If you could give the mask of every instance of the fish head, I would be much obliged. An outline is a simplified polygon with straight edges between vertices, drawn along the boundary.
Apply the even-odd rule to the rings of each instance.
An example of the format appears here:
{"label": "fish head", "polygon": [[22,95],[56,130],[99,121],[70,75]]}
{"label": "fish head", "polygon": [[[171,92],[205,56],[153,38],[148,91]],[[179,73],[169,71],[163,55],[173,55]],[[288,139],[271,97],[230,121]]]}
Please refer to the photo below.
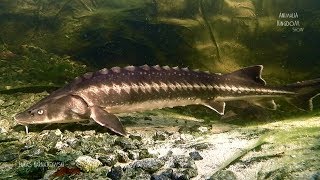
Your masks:
{"label": "fish head", "polygon": [[72,95],[63,96],[49,100],[43,101],[39,101],[42,103],[37,103],[26,110],[17,114],[14,118],[18,124],[24,125],[31,124],[59,123],[66,123],[79,121],[84,119],[87,112],[87,105],[82,98]]}

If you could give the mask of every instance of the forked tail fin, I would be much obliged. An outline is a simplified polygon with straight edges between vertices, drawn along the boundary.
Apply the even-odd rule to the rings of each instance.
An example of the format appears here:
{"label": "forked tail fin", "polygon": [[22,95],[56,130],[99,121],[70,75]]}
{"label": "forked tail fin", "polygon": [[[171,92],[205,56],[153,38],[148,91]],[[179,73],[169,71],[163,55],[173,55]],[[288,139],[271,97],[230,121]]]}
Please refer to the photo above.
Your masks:
{"label": "forked tail fin", "polygon": [[291,84],[285,86],[285,88],[289,88],[287,89],[296,93],[296,95],[287,98],[288,102],[292,104],[300,109],[305,110],[313,110],[313,104],[312,99],[319,95],[320,95],[320,78],[319,78],[311,80],[303,81]]}

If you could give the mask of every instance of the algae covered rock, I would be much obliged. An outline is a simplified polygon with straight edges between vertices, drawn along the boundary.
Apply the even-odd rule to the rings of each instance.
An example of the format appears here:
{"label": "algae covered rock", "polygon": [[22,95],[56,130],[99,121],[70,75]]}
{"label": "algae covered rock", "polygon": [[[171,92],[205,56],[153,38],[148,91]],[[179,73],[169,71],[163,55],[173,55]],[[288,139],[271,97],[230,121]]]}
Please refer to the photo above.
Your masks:
{"label": "algae covered rock", "polygon": [[13,147],[10,147],[6,149],[1,152],[0,153],[0,162],[7,162],[15,160],[17,157],[18,159],[18,154],[19,152],[17,148]]}
{"label": "algae covered rock", "polygon": [[103,165],[112,167],[114,165],[118,162],[117,156],[114,154],[109,154],[107,155],[99,155],[98,159]]}
{"label": "algae covered rock", "polygon": [[101,167],[102,163],[100,161],[89,156],[81,156],[79,157],[75,160],[76,166],[80,168],[82,171],[86,172],[90,172],[96,170],[100,165]]}
{"label": "algae covered rock", "polygon": [[145,159],[136,161],[127,167],[128,168],[141,169],[150,173],[156,172],[158,170],[163,166],[164,166],[165,162],[161,159],[153,158],[147,158]]}
{"label": "algae covered rock", "polygon": [[24,161],[19,163],[19,165],[16,171],[19,177],[20,176],[21,178],[30,179],[38,179],[42,178],[48,169],[47,161],[39,159],[38,160]]}
{"label": "algae covered rock", "polygon": [[120,179],[121,179],[124,173],[122,168],[119,166],[115,166],[113,167],[112,167],[110,171],[107,175],[107,176],[113,180]]}
{"label": "algae covered rock", "polygon": [[189,155],[193,160],[197,161],[198,160],[202,160],[203,158],[198,151],[192,151],[194,152],[190,152]]}
{"label": "algae covered rock", "polygon": [[209,179],[210,180],[237,180],[237,178],[235,174],[231,171],[227,170],[223,171],[219,171],[212,175]]}

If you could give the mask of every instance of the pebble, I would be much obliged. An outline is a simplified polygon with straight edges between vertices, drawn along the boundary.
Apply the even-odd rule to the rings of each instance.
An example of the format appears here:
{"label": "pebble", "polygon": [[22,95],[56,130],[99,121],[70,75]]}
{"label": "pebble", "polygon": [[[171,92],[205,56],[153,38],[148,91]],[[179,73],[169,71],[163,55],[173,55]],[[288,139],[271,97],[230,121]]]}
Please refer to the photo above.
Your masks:
{"label": "pebble", "polygon": [[159,175],[152,175],[151,180],[171,180],[173,179],[162,174]]}
{"label": "pebble", "polygon": [[9,162],[14,160],[18,157],[18,153],[17,149],[11,148],[10,149],[6,149],[0,153],[0,162]]}
{"label": "pebble", "polygon": [[54,134],[57,136],[61,136],[62,135],[62,131],[61,133],[60,129],[56,129],[58,130],[55,130]]}
{"label": "pebble", "polygon": [[55,146],[56,149],[60,151],[69,146],[67,143],[63,143],[62,141],[58,141]]}
{"label": "pebble", "polygon": [[153,137],[152,136],[153,140],[158,141],[163,141],[167,139],[168,135],[166,132],[161,131],[157,131]]}
{"label": "pebble", "polygon": [[139,152],[139,159],[142,159],[149,158],[153,157],[153,155],[149,153],[150,152],[146,149],[141,149]]}
{"label": "pebble", "polygon": [[197,150],[202,150],[210,148],[208,147],[210,146],[206,143],[198,143],[200,144],[195,144],[190,147],[193,148]]}
{"label": "pebble", "polygon": [[193,160],[197,161],[198,160],[202,160],[203,158],[198,151],[192,151],[194,152],[190,152],[189,155]]}
{"label": "pebble", "polygon": [[145,119],[144,120],[152,121],[152,118],[148,116],[147,116],[143,118]]}
{"label": "pebble", "polygon": [[129,138],[133,140],[136,140],[141,141],[142,139],[143,138],[139,135],[129,135]]}
{"label": "pebble", "polygon": [[115,166],[117,167],[112,167],[110,171],[107,175],[107,177],[111,178],[113,180],[118,180],[122,178],[124,173],[122,168],[119,166]]}
{"label": "pebble", "polygon": [[176,155],[178,156],[173,156],[173,161],[172,161],[173,163],[171,167],[176,168],[190,168],[197,169],[195,163],[195,161],[190,157],[189,157],[182,155]]}
{"label": "pebble", "polygon": [[5,132],[4,134],[0,134],[0,143],[6,142],[10,142],[19,140],[19,138],[15,136],[8,136]]}
{"label": "pebble", "polygon": [[320,171],[316,173],[311,176],[310,180],[319,180],[320,178]]}
{"label": "pebble", "polygon": [[116,151],[117,155],[118,162],[122,163],[126,163],[130,161],[130,160],[127,153],[121,150],[118,150]]}
{"label": "pebble", "polygon": [[139,150],[129,150],[128,152],[128,156],[131,160],[135,160],[139,159]]}
{"label": "pebble", "polygon": [[159,171],[153,174],[151,178],[151,180],[172,180],[173,170],[171,169],[167,169],[165,170]]}
{"label": "pebble", "polygon": [[223,171],[219,171],[213,174],[209,179],[210,180],[237,180],[237,178],[235,174],[231,171],[227,170],[221,170]]}
{"label": "pebble", "polygon": [[98,159],[102,164],[106,166],[110,166],[110,167],[116,164],[117,162],[117,156],[113,154],[108,154],[110,155],[101,155]]}
{"label": "pebble", "polygon": [[81,142],[76,138],[68,138],[66,141],[66,142],[70,147],[75,148],[76,148],[81,145]]}
{"label": "pebble", "polygon": [[188,180],[198,175],[197,171],[195,169],[189,168],[185,168],[187,169],[178,169],[174,171],[173,171],[172,175],[172,179],[177,180]]}
{"label": "pebble", "polygon": [[98,167],[102,165],[102,163],[100,161],[89,156],[79,156],[75,161],[77,167],[80,169],[85,172],[89,172],[93,171],[98,168]]}
{"label": "pebble", "polygon": [[0,133],[3,134],[8,132],[8,130],[6,128],[0,127]]}
{"label": "pebble", "polygon": [[48,166],[46,161],[36,160],[32,160],[34,161],[30,161],[20,162],[18,167],[16,171],[18,175],[19,176],[24,179],[41,179],[44,175],[48,169]]}
{"label": "pebble", "polygon": [[209,129],[207,127],[201,126],[199,128],[198,126],[198,131],[202,133],[208,132]]}
{"label": "pebble", "polygon": [[21,158],[26,159],[32,159],[40,157],[43,157],[45,153],[43,148],[37,147],[38,146],[33,146],[29,149],[24,151],[20,156]]}
{"label": "pebble", "polygon": [[150,174],[146,172],[141,169],[125,168],[124,169],[124,174],[123,178],[120,179],[127,180],[149,180],[151,179],[151,175]]}
{"label": "pebble", "polygon": [[132,139],[128,138],[120,137],[115,140],[115,145],[117,145],[124,149],[125,150],[129,150],[136,149],[138,148],[135,143],[134,143]]}
{"label": "pebble", "polygon": [[139,169],[141,169],[147,172],[151,173],[155,172],[161,168],[165,163],[162,159],[152,158],[147,158],[145,159],[136,161],[128,166],[128,168]]}

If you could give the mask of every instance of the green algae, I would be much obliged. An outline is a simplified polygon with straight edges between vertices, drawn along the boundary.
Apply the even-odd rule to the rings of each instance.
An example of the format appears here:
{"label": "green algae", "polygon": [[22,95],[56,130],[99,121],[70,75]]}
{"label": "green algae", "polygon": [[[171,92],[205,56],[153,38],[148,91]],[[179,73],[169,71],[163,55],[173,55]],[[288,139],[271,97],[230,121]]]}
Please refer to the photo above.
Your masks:
{"label": "green algae", "polygon": [[[67,82],[71,80],[78,75],[82,74],[88,70],[86,66],[80,63],[75,62],[71,60],[68,56],[61,57],[51,53],[49,53],[42,49],[38,47],[27,45],[25,45],[22,50],[21,54],[15,56],[13,59],[0,61],[1,68],[0,70],[2,74],[6,74],[6,76],[0,78],[0,82],[2,85],[0,89],[2,93],[6,93],[6,90],[11,91],[14,89],[21,88],[21,93],[25,90],[31,91],[33,86],[35,92],[42,90],[46,90],[45,87],[49,90],[54,89],[65,84]],[[29,86],[29,90],[25,88]]]}

